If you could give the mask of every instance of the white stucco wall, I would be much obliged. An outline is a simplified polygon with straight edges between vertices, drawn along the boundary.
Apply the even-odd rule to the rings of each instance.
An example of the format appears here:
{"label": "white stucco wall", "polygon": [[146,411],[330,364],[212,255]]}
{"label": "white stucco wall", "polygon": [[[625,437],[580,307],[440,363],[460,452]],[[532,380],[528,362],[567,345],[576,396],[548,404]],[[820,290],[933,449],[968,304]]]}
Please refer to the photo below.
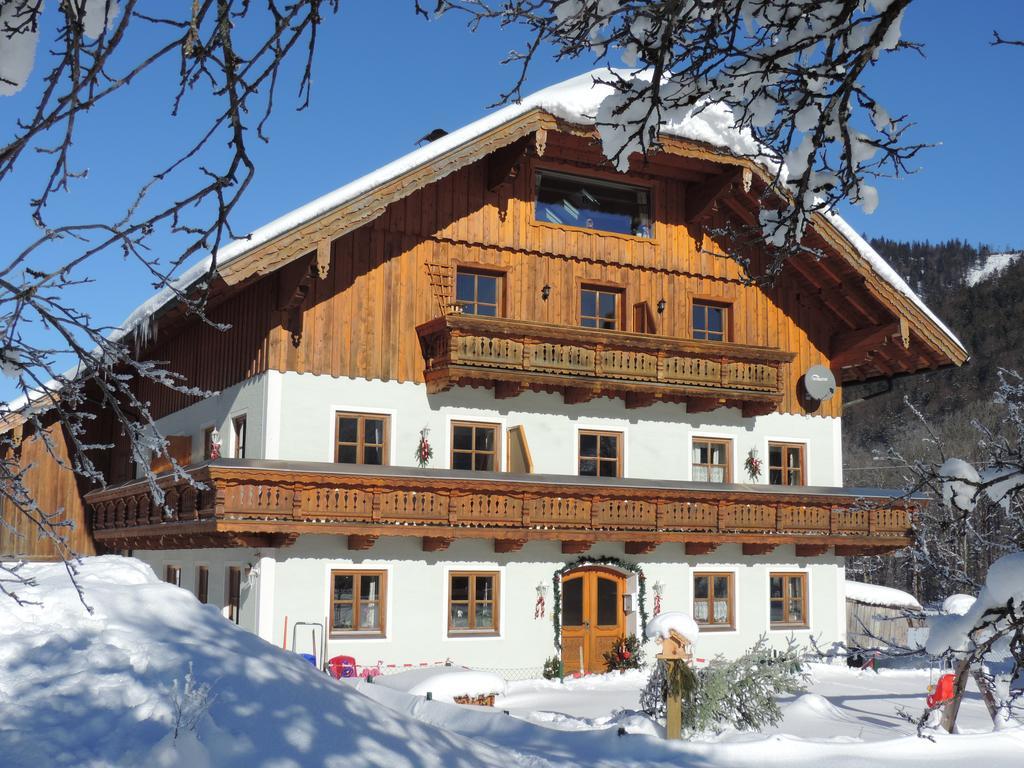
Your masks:
{"label": "white stucco wall", "polygon": [[[287,617],[289,648],[295,622],[323,623],[329,614],[329,579],[332,568],[387,571],[386,638],[328,639],[328,657],[341,654],[354,656],[359,664],[413,664],[451,660],[459,664],[505,670],[536,670],[554,653],[551,585],[554,572],[577,557],[562,554],[558,542],[531,541],[519,552],[495,555],[491,540],[456,540],[446,552],[423,553],[419,537],[382,538],[367,552],[348,552],[341,536],[301,536],[293,547],[277,550],[214,550],[137,552],[161,577],[167,564],[182,566],[182,588],[194,591],[195,565],[210,565],[210,603],[223,606],[226,565],[259,565],[256,586],[243,590],[241,624],[280,647]],[[784,545],[768,556],[742,556],[739,545],[725,545],[709,556],[686,556],[681,545],[665,544],[644,557],[623,556],[621,543],[597,544],[587,555],[610,556],[637,563],[645,570],[647,611],[653,612],[655,582],[663,585],[663,611],[692,611],[694,571],[727,571],[735,573],[735,630],[703,633],[695,650],[698,657],[710,658],[719,653],[732,656],[751,646],[763,632],[776,647],[784,647],[790,635],[806,646],[812,637],[823,647],[845,638],[845,611],[842,591],[845,575],[841,557],[796,558],[792,545]],[[500,637],[447,637],[447,572],[451,570],[496,570],[500,572]],[[771,630],[769,620],[768,578],[771,571],[808,573],[809,630]],[[533,618],[538,585],[546,585],[547,616]],[[636,612],[627,620],[630,633],[640,631]]]}
{"label": "white stucco wall", "polygon": [[[421,428],[428,427],[434,451],[433,467],[448,468],[451,425],[452,420],[486,421],[502,426],[502,462],[507,462],[505,436],[508,428],[523,424],[537,474],[577,474],[577,430],[596,429],[623,432],[625,476],[636,478],[690,480],[691,439],[695,436],[724,437],[733,440],[732,475],[735,482],[750,482],[742,466],[750,449],[755,448],[767,468],[768,442],[776,440],[807,445],[807,485],[831,486],[841,484],[841,442],[840,419],[777,413],[745,419],[736,408],[689,415],[682,404],[659,403],[645,408],[627,409],[622,401],[604,398],[567,406],[560,395],[529,392],[504,400],[496,400],[491,390],[462,387],[428,397],[424,385],[290,373],[281,374],[281,414],[278,441],[279,458],[320,462],[333,460],[334,412],[345,410],[388,414],[391,418],[391,464],[412,466]],[[766,468],[758,482],[767,483]]]}

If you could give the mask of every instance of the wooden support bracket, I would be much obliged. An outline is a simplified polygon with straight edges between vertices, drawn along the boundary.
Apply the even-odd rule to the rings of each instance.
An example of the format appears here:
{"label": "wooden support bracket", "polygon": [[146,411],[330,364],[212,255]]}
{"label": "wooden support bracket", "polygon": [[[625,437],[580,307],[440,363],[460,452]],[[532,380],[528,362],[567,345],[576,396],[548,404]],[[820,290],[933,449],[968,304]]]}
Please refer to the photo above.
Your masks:
{"label": "wooden support bracket", "polygon": [[718,543],[710,542],[686,542],[684,546],[685,554],[690,555],[705,555],[713,552],[719,547]]}
{"label": "wooden support bracket", "polygon": [[655,541],[627,541],[625,544],[625,553],[631,555],[642,555],[650,553],[658,546],[659,542]]}
{"label": "wooden support bracket", "polygon": [[494,383],[494,395],[495,399],[505,399],[517,396],[525,390],[525,382],[519,382],[499,380]]}
{"label": "wooden support bracket", "polygon": [[520,551],[528,540],[521,538],[516,539],[510,538],[494,539],[494,549],[495,553],[507,553]]}
{"label": "wooden support bracket", "polygon": [[799,557],[813,557],[826,554],[830,548],[828,544],[795,544],[795,554]]}
{"label": "wooden support bracket", "polygon": [[744,543],[742,546],[743,555],[752,556],[768,554],[775,550],[778,544],[774,543]]}
{"label": "wooden support bracket", "polygon": [[453,537],[431,536],[424,536],[422,539],[422,548],[424,552],[433,552],[447,550],[453,540]]}
{"label": "wooden support bracket", "polygon": [[870,352],[877,349],[887,342],[892,337],[901,334],[901,326],[899,322],[875,326],[833,334],[830,340],[830,363],[834,371],[844,366],[856,364],[862,362]]}
{"label": "wooden support bracket", "polygon": [[652,393],[636,393],[630,392],[625,395],[624,400],[626,409],[632,409],[650,406],[657,401],[656,395]]}
{"label": "wooden support bracket", "polygon": [[370,549],[380,536],[375,535],[355,534],[350,534],[347,538],[347,549],[355,551],[364,551]]}
{"label": "wooden support bracket", "polygon": [[565,404],[580,404],[585,403],[593,399],[596,395],[596,390],[586,387],[565,387],[563,394],[563,399]]}
{"label": "wooden support bracket", "polygon": [[561,542],[561,550],[563,554],[582,554],[590,550],[594,543],[594,540],[566,540]]}

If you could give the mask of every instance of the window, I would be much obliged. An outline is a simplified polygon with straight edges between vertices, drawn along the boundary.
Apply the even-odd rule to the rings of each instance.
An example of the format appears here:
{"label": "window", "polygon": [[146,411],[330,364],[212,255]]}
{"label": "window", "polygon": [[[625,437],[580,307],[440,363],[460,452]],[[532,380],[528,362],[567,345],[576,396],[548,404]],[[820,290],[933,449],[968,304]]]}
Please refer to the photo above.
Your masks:
{"label": "window", "polygon": [[458,269],[456,273],[456,303],[462,313],[486,316],[500,316],[502,312],[501,304],[502,288],[502,276],[497,274],[463,269]]}
{"label": "window", "polygon": [[579,475],[584,476],[621,477],[621,433],[589,431],[579,431],[579,455],[578,459]]}
{"label": "window", "polygon": [[373,415],[350,413],[337,413],[336,418],[336,446],[335,461],[339,463],[377,465],[384,465],[388,463],[387,452],[387,435],[389,428],[389,417],[385,415]]}
{"label": "window", "polygon": [[535,217],[537,221],[649,238],[652,234],[650,215],[650,194],[646,189],[544,171],[537,174]]}
{"label": "window", "polygon": [[227,618],[235,624],[240,624],[240,603],[241,581],[241,568],[237,566],[231,566],[227,568],[227,603],[225,607],[227,608]]}
{"label": "window", "polygon": [[452,422],[451,469],[482,471],[500,471],[500,463],[498,429],[496,425],[461,422]]}
{"label": "window", "polygon": [[180,567],[172,565],[167,565],[165,571],[165,582],[180,587],[181,583],[181,571]]}
{"label": "window", "polygon": [[213,458],[214,442],[214,437],[216,429],[213,425],[204,429],[203,434],[203,460],[210,460]]}
{"label": "window", "polygon": [[769,443],[769,483],[775,485],[804,485],[804,446],[799,444]]}
{"label": "window", "polygon": [[584,286],[581,290],[580,317],[580,324],[584,327],[607,329],[615,330],[619,328],[621,291],[615,289]]}
{"label": "window", "polygon": [[198,566],[196,576],[196,594],[199,601],[205,605],[208,601],[208,594],[209,574],[207,566]]}
{"label": "window", "polygon": [[499,575],[495,573],[450,572],[449,576],[448,621],[449,634],[475,633],[480,634],[497,634],[499,630],[498,618],[498,599]]}
{"label": "window", "polygon": [[379,636],[384,636],[384,624],[386,573],[382,571],[364,571],[339,570],[331,572],[331,631],[332,635],[355,633]]}
{"label": "window", "polygon": [[720,341],[728,341],[728,306],[694,300],[692,310],[692,326],[693,338],[697,340]]}
{"label": "window", "polygon": [[705,482],[726,483],[731,481],[730,463],[731,445],[729,440],[700,438],[693,438],[692,445],[692,477],[694,481]]}
{"label": "window", "polygon": [[733,573],[694,573],[694,592],[693,617],[702,628],[723,629],[734,627],[733,588]]}
{"label": "window", "polygon": [[233,434],[234,458],[243,459],[246,457],[246,446],[247,424],[246,415],[242,414],[233,418],[232,423]]}
{"label": "window", "polygon": [[772,628],[777,628],[807,626],[807,578],[805,573],[771,573],[770,578],[770,620]]}

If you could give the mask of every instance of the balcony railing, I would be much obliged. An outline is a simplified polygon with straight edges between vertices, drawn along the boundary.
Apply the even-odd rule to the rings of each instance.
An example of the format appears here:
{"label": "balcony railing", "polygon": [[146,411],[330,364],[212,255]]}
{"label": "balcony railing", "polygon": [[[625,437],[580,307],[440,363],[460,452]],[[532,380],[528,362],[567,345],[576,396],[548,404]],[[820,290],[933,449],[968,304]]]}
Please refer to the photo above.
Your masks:
{"label": "balcony railing", "polygon": [[425,361],[425,377],[429,392],[440,392],[454,385],[492,386],[499,397],[514,395],[524,389],[561,390],[569,403],[601,396],[624,398],[628,406],[647,405],[654,401],[687,402],[690,411],[706,410],[723,405],[740,406],[748,416],[771,412],[779,406],[785,390],[783,364],[792,360],[795,355],[777,349],[718,342],[693,341],[648,334],[592,329],[450,313],[417,327]]}
{"label": "balcony railing", "polygon": [[95,538],[118,548],[163,547],[190,535],[209,538],[208,546],[228,546],[232,541],[252,544],[251,535],[293,537],[301,533],[341,534],[373,541],[376,537],[417,535],[443,542],[463,536],[521,543],[531,539],[552,539],[583,544],[605,540],[624,541],[637,552],[672,540],[704,552],[726,542],[741,543],[749,555],[769,550],[783,543],[794,543],[807,554],[834,547],[843,554],[901,548],[910,542],[911,513],[920,500],[905,501],[884,492],[841,489],[727,485],[410,469],[223,459],[191,470],[196,484],[164,478],[165,503],[156,503],[146,482],[135,482],[87,494]]}

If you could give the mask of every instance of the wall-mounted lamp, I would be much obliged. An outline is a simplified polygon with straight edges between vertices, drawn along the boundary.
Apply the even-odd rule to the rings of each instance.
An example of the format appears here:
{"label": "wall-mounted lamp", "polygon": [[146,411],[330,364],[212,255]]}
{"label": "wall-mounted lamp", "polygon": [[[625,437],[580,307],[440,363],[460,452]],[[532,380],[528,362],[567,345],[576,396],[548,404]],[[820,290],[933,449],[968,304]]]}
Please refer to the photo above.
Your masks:
{"label": "wall-mounted lamp", "polygon": [[633,595],[628,593],[622,595],[623,611],[625,614],[629,614],[633,612]]}
{"label": "wall-mounted lamp", "polygon": [[546,301],[549,297],[551,292],[551,288],[549,284],[545,284],[541,290],[541,295],[542,299]]}
{"label": "wall-mounted lamp", "polygon": [[658,301],[657,306],[657,312],[661,315],[664,311],[666,306],[666,302],[664,298],[663,298]]}

